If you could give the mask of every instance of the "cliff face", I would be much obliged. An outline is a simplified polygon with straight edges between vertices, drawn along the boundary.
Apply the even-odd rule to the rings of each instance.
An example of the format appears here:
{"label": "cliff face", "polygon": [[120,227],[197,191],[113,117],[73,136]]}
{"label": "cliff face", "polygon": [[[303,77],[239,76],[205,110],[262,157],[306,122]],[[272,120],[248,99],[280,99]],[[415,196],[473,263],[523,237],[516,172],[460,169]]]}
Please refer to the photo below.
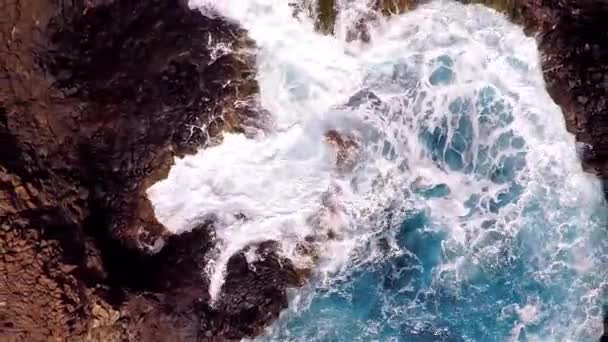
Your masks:
{"label": "cliff face", "polygon": [[0,6],[7,15],[0,22],[1,63],[0,114],[0,267],[4,279],[0,283],[0,336],[29,341],[56,339],[147,340],[192,340],[204,335],[235,338],[256,333],[286,306],[284,287],[296,280],[288,261],[277,258],[272,244],[253,245],[269,257],[257,264],[256,272],[243,269],[241,256],[235,256],[219,302],[211,308],[204,271],[206,255],[213,245],[212,223],[175,238],[157,222],[143,191],[154,181],[165,176],[175,156],[189,153],[216,140],[221,130],[245,131],[248,124],[258,122],[255,98],[257,87],[252,69],[253,57],[247,50],[253,47],[242,29],[218,19],[211,19],[187,8],[185,1],[57,1],[1,0]]}
{"label": "cliff face", "polygon": [[[218,302],[211,306],[204,269],[214,244],[212,221],[186,234],[173,236],[158,223],[143,192],[152,182],[166,176],[174,158],[216,141],[221,130],[245,131],[262,120],[256,107],[252,46],[242,28],[189,10],[184,0],[88,0],[72,1],[46,0],[0,0],[0,135],[0,339],[31,341],[67,340],[193,341],[209,337],[234,338],[256,335],[286,307],[285,288],[300,283],[292,263],[277,256],[272,241],[249,247],[264,255],[251,269],[241,253],[229,261],[227,278]],[[505,10],[532,32],[537,32],[549,91],[564,110],[571,131],[594,148],[585,150],[584,159],[587,166],[608,177],[608,20],[608,8],[603,1],[563,0],[559,1],[509,0]],[[415,1],[384,1],[390,13],[410,8]]]}
{"label": "cliff face", "polygon": [[[595,0],[554,0],[552,1],[528,1],[523,9],[522,18],[525,25],[538,33],[539,47],[542,53],[545,78],[548,90],[553,98],[563,109],[569,130],[575,134],[579,141],[589,144],[590,148],[585,150],[582,156],[583,161],[588,168],[602,176],[606,185],[608,178],[608,22],[608,2]],[[608,197],[608,189],[605,185],[605,192]]]}

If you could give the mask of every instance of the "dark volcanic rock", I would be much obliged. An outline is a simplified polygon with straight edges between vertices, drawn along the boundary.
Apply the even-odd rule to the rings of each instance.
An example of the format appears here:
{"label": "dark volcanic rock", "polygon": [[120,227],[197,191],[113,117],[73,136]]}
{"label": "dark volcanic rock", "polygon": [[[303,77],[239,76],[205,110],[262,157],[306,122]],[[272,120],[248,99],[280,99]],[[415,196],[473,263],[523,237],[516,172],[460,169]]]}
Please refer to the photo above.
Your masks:
{"label": "dark volcanic rock", "polygon": [[245,131],[257,120],[256,95],[257,87],[252,70],[254,56],[247,51],[254,47],[242,29],[221,20],[208,18],[187,8],[185,0],[108,0],[102,1],[0,0],[3,16],[0,25],[0,228],[0,339],[32,341],[60,340],[145,341],[189,341],[213,338],[236,338],[257,333],[285,307],[285,286],[295,283],[288,277],[293,267],[264,246],[257,271],[234,272],[243,265],[232,261],[219,305],[210,307],[207,281],[204,275],[207,254],[213,247],[213,226],[211,222],[186,234],[174,237],[157,222],[144,192],[151,183],[166,176],[175,156],[186,154],[218,140],[218,133],[224,130]]}
{"label": "dark volcanic rock", "polygon": [[539,28],[539,44],[543,57],[543,67],[549,93],[564,110],[570,130],[577,135],[578,140],[590,144],[593,148],[584,161],[606,179],[608,179],[608,20],[608,2],[600,0],[562,0],[550,2],[544,6],[529,4],[529,10],[525,12],[525,25]]}
{"label": "dark volcanic rock", "polygon": [[125,278],[146,284],[148,290],[142,292],[137,296],[130,296],[124,306],[129,314],[121,319],[128,329],[123,333],[134,341],[193,341],[215,339],[239,339],[245,336],[254,336],[259,334],[265,326],[271,323],[287,305],[286,287],[299,285],[300,280],[290,261],[277,255],[276,244],[271,241],[248,247],[254,250],[259,259],[249,264],[245,256],[245,250],[233,256],[229,261],[225,282],[217,302],[211,304],[209,294],[209,283],[205,275],[206,255],[213,249],[213,228],[211,223],[195,229],[191,232],[171,237],[161,252],[151,257],[138,260],[131,255],[121,259],[133,265],[123,269],[129,271]]}
{"label": "dark volcanic rock", "polygon": [[[270,323],[278,317],[278,313],[287,307],[287,299],[285,289],[290,286],[297,286],[301,284],[301,277],[290,260],[277,256],[278,244],[273,241],[267,241],[246,248],[241,252],[236,254],[229,259],[228,264],[226,278],[221,295],[216,306],[217,313],[224,317],[223,322],[224,326],[220,327],[220,331],[226,331],[221,335],[231,338],[238,338],[243,335],[248,336],[260,334],[260,320],[265,325]],[[252,250],[257,259],[249,263],[245,255],[248,249]],[[238,327],[239,331],[232,331],[233,327]]]}

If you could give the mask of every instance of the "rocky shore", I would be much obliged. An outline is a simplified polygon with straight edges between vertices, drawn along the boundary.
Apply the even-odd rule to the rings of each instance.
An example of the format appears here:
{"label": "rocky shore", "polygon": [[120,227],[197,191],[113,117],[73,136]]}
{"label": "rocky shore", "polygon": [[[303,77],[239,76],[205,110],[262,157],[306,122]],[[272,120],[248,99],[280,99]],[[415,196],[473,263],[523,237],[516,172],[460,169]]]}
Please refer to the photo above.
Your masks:
{"label": "rocky shore", "polygon": [[[166,176],[175,156],[191,153],[218,140],[219,131],[245,131],[262,120],[255,98],[254,44],[238,26],[188,9],[186,0],[0,0],[3,16],[0,20],[0,272],[0,341],[184,341],[236,339],[259,334],[287,305],[286,289],[302,282],[290,261],[278,257],[272,241],[249,247],[262,256],[251,268],[243,253],[232,256],[219,300],[211,306],[204,272],[207,254],[212,252],[214,232],[212,219],[191,232],[174,237],[156,221],[144,191],[150,184]],[[539,38],[548,90],[558,104],[562,106],[570,129],[588,147],[582,149],[583,160],[588,169],[608,178],[608,52],[608,3],[600,0],[507,0],[490,2]],[[415,7],[416,1],[380,1],[377,9],[387,15]],[[331,33],[332,6],[325,2],[319,29]]]}
{"label": "rocky shore", "polygon": [[0,335],[2,340],[35,341],[62,340],[136,341],[199,340],[211,336],[218,338],[237,338],[255,335],[286,306],[285,286],[298,282],[288,260],[279,260],[271,243],[253,246],[268,257],[256,263],[253,273],[241,254],[232,258],[220,300],[211,307],[204,273],[205,257],[213,245],[212,222],[186,234],[174,237],[156,221],[144,191],[153,182],[166,176],[175,155],[183,155],[215,141],[221,130],[246,131],[248,125],[259,121],[256,116],[253,44],[242,29],[219,19],[211,19],[188,9],[186,1],[4,1],[0,2],[4,16],[1,22],[0,153],[0,264],[3,279],[0,284]]}

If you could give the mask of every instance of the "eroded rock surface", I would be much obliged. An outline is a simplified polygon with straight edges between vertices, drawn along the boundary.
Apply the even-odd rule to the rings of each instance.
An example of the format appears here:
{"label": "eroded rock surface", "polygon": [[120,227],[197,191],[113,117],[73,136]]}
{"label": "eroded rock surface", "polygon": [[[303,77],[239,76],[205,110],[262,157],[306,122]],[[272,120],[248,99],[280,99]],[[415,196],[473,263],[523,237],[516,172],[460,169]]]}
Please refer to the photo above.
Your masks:
{"label": "eroded rock surface", "polygon": [[[213,247],[213,230],[211,221],[187,234],[172,236],[156,219],[143,191],[153,182],[166,176],[175,156],[193,152],[203,146],[217,142],[221,130],[246,131],[258,121],[255,97],[257,90],[253,69],[252,43],[238,26],[189,10],[185,0],[108,0],[104,1],[0,0],[3,16],[0,25],[0,201],[0,339],[22,341],[75,340],[104,341],[191,341],[212,338],[236,338],[256,334],[286,306],[285,287],[295,282],[288,278],[290,264],[282,261],[271,247],[265,248],[257,271],[235,272],[231,268],[218,306],[211,306],[204,274],[207,254]],[[258,287],[242,287],[245,283],[266,284]],[[232,263],[239,271],[243,265]]]}
{"label": "eroded rock surface", "polygon": [[524,15],[526,25],[536,27],[539,32],[539,46],[543,55],[543,67],[549,93],[564,111],[569,128],[577,137],[579,141],[589,144],[592,148],[584,157],[584,162],[608,181],[608,20],[608,2],[591,0],[553,1],[549,6],[531,5]]}

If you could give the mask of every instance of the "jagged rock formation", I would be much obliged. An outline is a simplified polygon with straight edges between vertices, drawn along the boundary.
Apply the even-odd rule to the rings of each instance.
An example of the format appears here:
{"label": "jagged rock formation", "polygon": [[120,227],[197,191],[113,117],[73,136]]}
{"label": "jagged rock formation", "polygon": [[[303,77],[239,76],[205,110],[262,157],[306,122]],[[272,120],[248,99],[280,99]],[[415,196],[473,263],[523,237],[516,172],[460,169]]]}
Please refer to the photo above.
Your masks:
{"label": "jagged rock formation", "polygon": [[[603,0],[555,0],[544,6],[537,5],[538,1],[532,2],[523,14],[525,26],[537,28],[540,49],[543,55],[543,67],[549,93],[564,111],[570,131],[576,134],[579,141],[589,144],[592,148],[582,157],[589,168],[596,171],[608,182],[608,62],[608,20],[608,2]],[[608,197],[608,187],[605,191]]]}
{"label": "jagged rock formation", "polygon": [[242,29],[218,19],[211,19],[189,9],[183,0],[58,1],[2,0],[0,6],[4,15],[0,23],[1,62],[0,97],[0,229],[0,339],[31,341],[64,340],[137,341],[196,340],[211,336],[229,338],[255,335],[286,306],[285,287],[298,281],[290,262],[278,258],[271,243],[256,247],[265,257],[256,263],[256,272],[243,270],[242,255],[234,256],[220,299],[212,307],[204,274],[206,255],[213,247],[212,222],[184,235],[172,236],[157,221],[143,191],[154,181],[166,176],[174,156],[191,152],[218,139],[221,130],[246,131],[245,125],[257,122],[253,57],[247,50],[254,46]]}

